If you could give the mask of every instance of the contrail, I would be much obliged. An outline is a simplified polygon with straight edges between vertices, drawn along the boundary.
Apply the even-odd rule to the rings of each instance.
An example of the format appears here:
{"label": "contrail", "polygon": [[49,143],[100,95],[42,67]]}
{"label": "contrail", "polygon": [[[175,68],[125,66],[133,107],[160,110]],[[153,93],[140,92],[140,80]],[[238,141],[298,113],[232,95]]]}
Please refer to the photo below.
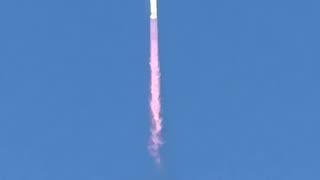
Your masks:
{"label": "contrail", "polygon": [[150,0],[150,9],[151,13],[150,18],[150,57],[151,79],[151,89],[150,87],[151,93],[150,106],[152,118],[151,119],[151,135],[150,139],[149,150],[151,154],[159,166],[161,161],[159,149],[162,143],[161,137],[162,121],[161,114],[160,91],[160,71],[158,53],[158,33],[157,10],[157,0]]}

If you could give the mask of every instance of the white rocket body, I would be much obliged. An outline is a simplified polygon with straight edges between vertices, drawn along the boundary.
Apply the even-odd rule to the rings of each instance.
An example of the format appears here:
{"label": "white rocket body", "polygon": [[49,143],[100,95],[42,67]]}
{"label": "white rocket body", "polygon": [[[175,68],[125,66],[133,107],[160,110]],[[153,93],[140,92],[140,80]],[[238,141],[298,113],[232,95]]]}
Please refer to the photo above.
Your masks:
{"label": "white rocket body", "polygon": [[157,0],[150,0],[150,9],[151,13],[150,18],[153,19],[157,19]]}

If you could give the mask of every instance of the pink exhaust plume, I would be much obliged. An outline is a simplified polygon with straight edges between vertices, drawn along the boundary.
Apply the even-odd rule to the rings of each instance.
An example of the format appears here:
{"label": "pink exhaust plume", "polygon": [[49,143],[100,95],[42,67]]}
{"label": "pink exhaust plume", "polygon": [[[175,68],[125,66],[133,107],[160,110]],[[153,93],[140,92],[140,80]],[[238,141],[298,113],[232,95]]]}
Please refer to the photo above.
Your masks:
{"label": "pink exhaust plume", "polygon": [[155,160],[159,166],[161,161],[159,149],[162,143],[161,137],[162,121],[161,115],[160,92],[160,71],[158,53],[158,37],[157,6],[156,8],[157,3],[156,0],[150,0],[151,9],[150,24],[150,54],[151,82],[151,93],[150,106],[152,118],[151,119],[151,135],[149,147],[149,150],[152,156]]}

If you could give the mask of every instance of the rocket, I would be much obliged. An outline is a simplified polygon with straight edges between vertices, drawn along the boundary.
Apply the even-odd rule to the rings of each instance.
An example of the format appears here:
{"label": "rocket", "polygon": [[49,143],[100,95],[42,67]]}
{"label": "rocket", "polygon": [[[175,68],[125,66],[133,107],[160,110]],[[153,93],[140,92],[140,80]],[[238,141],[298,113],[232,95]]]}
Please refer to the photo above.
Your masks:
{"label": "rocket", "polygon": [[150,18],[153,19],[157,19],[157,0],[150,0],[150,9],[151,13]]}

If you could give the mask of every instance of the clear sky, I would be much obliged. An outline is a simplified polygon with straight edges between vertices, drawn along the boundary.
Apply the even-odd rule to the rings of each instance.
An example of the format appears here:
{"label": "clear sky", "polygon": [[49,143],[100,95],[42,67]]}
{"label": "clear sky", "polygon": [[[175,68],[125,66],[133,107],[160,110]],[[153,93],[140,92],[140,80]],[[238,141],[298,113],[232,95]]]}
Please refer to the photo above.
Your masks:
{"label": "clear sky", "polygon": [[162,93],[165,145],[161,151],[164,162],[164,171],[160,175],[147,151],[150,115],[148,106],[149,90],[149,4],[147,0],[52,0],[0,0],[0,180],[7,180],[296,180],[320,180],[320,143],[320,110],[320,70],[319,36],[320,0],[269,0],[265,1],[247,0],[204,0],[200,1],[182,0],[159,0],[159,21],[160,57],[162,72]]}

